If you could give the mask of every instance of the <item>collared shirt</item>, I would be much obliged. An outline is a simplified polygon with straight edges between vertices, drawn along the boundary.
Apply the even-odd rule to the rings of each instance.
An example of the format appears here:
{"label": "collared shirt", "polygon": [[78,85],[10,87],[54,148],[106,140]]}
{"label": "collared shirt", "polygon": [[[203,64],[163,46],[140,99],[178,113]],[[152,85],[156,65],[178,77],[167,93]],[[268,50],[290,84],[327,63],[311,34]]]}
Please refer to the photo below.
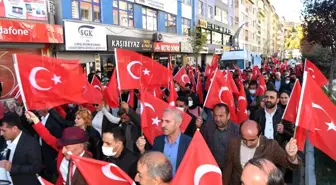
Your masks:
{"label": "collared shirt", "polygon": [[180,133],[176,140],[171,144],[168,140],[168,136],[165,136],[164,142],[165,140],[164,149],[164,155],[168,158],[172,165],[173,169],[173,176],[175,175],[177,167],[177,157],[179,145],[181,134],[182,133]]}
{"label": "collared shirt", "polygon": [[[46,116],[42,116],[41,118],[41,122],[43,125],[44,126],[45,126],[49,116],[49,112]],[[39,141],[39,142],[42,147],[42,139],[40,136]]]}
{"label": "collared shirt", "polygon": [[[12,141],[6,141],[7,147],[7,149],[10,149],[10,153],[9,160],[10,163],[14,163],[12,162],[13,160],[13,156],[14,156],[17,145],[22,134],[22,130],[19,135]],[[9,180],[11,183],[12,184],[13,184],[12,181],[10,174],[7,170],[6,173]]]}
{"label": "collared shirt", "polygon": [[[66,183],[67,178],[69,169],[68,170],[69,164],[69,160],[68,160],[64,157],[60,165],[60,170],[63,180],[63,184],[65,185]],[[73,172],[71,173],[74,173],[76,169],[76,168],[75,164],[73,167]],[[81,158],[84,155],[85,151],[84,150],[80,156]]]}
{"label": "collared shirt", "polygon": [[234,123],[229,123],[225,128],[224,130],[221,130],[217,128],[216,129],[213,134],[212,145],[213,146],[210,146],[212,153],[213,154],[215,159],[219,166],[221,168],[225,167],[225,164],[224,163],[228,147],[230,137],[236,136],[234,127],[231,126],[233,125],[230,125]]}
{"label": "collared shirt", "polygon": [[240,154],[240,162],[243,169],[245,165],[250,159],[252,159],[253,158],[256,150],[259,145],[259,139],[257,146],[255,148],[251,148],[245,145],[243,141],[241,141]]}
{"label": "collared shirt", "polygon": [[265,108],[265,120],[266,118],[265,125],[264,136],[268,138],[269,139],[274,139],[274,132],[273,121],[273,117],[277,109],[275,109],[272,113],[268,113]]}
{"label": "collared shirt", "polygon": [[275,86],[275,88],[278,92],[281,86],[281,80],[275,80],[275,85],[274,83]]}

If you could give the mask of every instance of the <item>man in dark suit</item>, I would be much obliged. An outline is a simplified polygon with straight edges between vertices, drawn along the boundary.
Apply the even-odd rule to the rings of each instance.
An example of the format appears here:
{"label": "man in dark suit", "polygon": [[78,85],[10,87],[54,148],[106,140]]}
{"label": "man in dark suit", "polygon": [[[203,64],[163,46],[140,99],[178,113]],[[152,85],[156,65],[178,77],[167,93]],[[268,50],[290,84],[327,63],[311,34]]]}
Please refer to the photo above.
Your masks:
{"label": "man in dark suit", "polygon": [[[180,127],[182,123],[182,117],[181,112],[175,109],[169,108],[164,111],[162,118],[162,123],[161,127],[164,135],[158,136],[155,138],[152,150],[162,152],[169,160],[172,164],[173,168],[173,176],[178,168],[182,160],[192,138],[180,132]],[[141,153],[145,153],[145,147],[146,141],[144,137],[145,136],[141,136],[136,143],[138,148]]]}
{"label": "man in dark suit", "polygon": [[[57,156],[58,153],[50,146],[40,137],[38,135],[38,139],[41,146],[42,152],[42,160],[44,167],[42,173],[42,177],[51,182],[54,182],[57,176],[56,160]],[[55,116],[52,115],[56,113],[50,113],[47,109],[45,110],[39,110],[38,112],[41,117],[41,122],[46,128],[50,133],[52,135],[57,138],[59,138],[62,136],[62,132],[63,130],[60,125],[54,117]]]}
{"label": "man in dark suit", "polygon": [[295,139],[291,139],[287,144],[284,151],[275,140],[269,139],[261,135],[261,129],[259,124],[252,120],[247,120],[240,125],[240,133],[241,137],[233,138],[230,142],[227,155],[225,162],[225,166],[223,170],[223,185],[239,185],[242,183],[240,181],[243,169],[243,168],[248,161],[253,158],[263,158],[267,159],[275,164],[275,165],[293,170],[298,167],[301,163],[301,159],[298,157],[297,152],[298,151]]}
{"label": "man in dark suit", "polygon": [[35,174],[40,173],[42,168],[42,164],[41,149],[37,141],[32,137],[23,132],[21,129],[20,117],[15,113],[12,112],[5,115],[1,121],[0,128],[2,135],[7,142],[7,147],[10,151],[9,160],[4,160],[0,161],[0,168],[3,168],[11,174],[7,178],[10,179],[14,185],[38,185],[40,184],[37,179]]}

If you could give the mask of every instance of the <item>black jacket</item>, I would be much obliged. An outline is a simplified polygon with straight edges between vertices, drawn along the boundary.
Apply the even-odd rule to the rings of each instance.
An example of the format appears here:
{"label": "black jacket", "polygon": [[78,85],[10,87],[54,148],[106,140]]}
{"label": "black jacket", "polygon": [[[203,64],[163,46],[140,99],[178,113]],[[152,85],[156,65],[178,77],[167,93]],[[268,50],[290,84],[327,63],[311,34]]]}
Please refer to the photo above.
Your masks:
{"label": "black jacket", "polygon": [[[289,125],[290,123],[282,121],[282,118],[284,111],[282,108],[278,107],[273,117],[273,124],[274,134],[273,138],[277,141],[278,141],[279,145],[284,146],[287,141],[293,136],[294,131],[292,125]],[[265,109],[260,109],[259,108],[252,119],[253,120],[257,122],[261,127],[262,133],[264,136],[265,124],[266,120],[265,113]],[[281,121],[283,125],[284,123],[284,133],[281,133],[283,134],[277,132],[277,126]]]}
{"label": "black jacket", "polygon": [[94,128],[90,126],[86,128],[86,132],[89,137],[89,139],[87,147],[88,151],[91,152],[94,159],[99,159],[102,154],[102,148],[101,150],[102,142],[101,137],[98,131]]}
{"label": "black jacket", "polygon": [[188,125],[188,126],[185,131],[184,134],[189,135],[187,136],[193,137],[194,134],[197,128],[196,127],[196,122],[197,118],[192,114],[187,111],[186,113],[192,118],[189,124]]}
{"label": "black jacket", "polygon": [[42,164],[41,149],[39,143],[32,137],[23,132],[20,138],[16,147],[12,162],[12,167],[10,173],[12,180],[14,185],[40,185],[40,184],[36,177],[36,174],[41,172],[42,168]]}

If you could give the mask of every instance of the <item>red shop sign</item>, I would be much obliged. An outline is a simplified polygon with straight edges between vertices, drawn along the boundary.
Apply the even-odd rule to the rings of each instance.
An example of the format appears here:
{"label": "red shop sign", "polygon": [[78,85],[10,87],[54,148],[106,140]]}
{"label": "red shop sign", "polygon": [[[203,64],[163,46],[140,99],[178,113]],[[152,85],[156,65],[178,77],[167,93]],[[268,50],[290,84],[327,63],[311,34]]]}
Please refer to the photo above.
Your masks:
{"label": "red shop sign", "polygon": [[0,20],[0,42],[18,42],[41,43],[64,43],[63,38],[63,30],[62,26],[58,25],[45,24],[39,23],[35,23],[22,21],[12,20]]}
{"label": "red shop sign", "polygon": [[180,52],[180,44],[178,43],[174,43],[158,42],[154,42],[154,52]]}

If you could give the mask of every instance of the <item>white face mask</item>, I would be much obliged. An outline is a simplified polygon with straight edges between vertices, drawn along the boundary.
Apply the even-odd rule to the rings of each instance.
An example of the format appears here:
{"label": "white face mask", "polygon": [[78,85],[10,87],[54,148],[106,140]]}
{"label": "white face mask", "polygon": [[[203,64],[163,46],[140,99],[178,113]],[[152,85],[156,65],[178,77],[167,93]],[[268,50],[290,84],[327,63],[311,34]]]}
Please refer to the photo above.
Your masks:
{"label": "white face mask", "polygon": [[184,108],[182,107],[176,107],[177,109],[183,112],[184,112]]}
{"label": "white face mask", "polygon": [[252,89],[249,90],[250,94],[253,94],[253,96],[256,92],[256,90]]}
{"label": "white face mask", "polygon": [[109,157],[114,156],[118,153],[117,152],[113,152],[113,151],[115,147],[108,147],[102,146],[102,152],[104,155]]}
{"label": "white face mask", "polygon": [[191,107],[193,106],[193,100],[189,100],[188,102],[188,106]]}
{"label": "white face mask", "polygon": [[285,83],[288,84],[291,82],[288,80],[286,80]]}

